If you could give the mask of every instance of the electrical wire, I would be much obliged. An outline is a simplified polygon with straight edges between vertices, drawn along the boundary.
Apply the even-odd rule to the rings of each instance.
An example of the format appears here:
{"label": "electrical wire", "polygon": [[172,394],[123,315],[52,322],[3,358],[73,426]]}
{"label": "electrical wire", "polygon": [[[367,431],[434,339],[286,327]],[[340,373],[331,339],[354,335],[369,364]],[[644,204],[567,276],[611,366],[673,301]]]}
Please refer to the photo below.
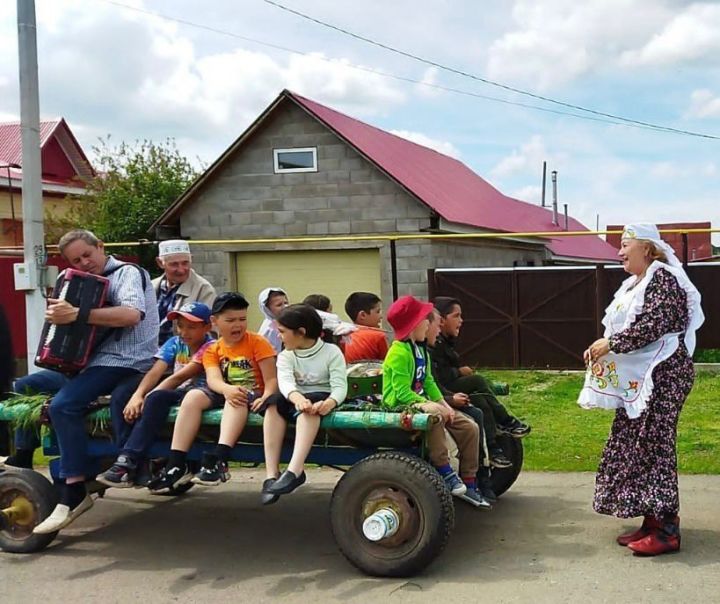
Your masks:
{"label": "electrical wire", "polygon": [[[634,123],[626,121],[599,116],[585,115],[502,98],[446,86],[351,63],[346,61],[342,61],[342,66],[396,80],[442,91],[518,107],[584,120],[659,132],[669,132],[668,128],[649,124]],[[339,60],[316,53],[305,52],[285,46],[181,18],[138,7],[132,6],[113,0],[100,0],[104,3],[131,11],[182,25],[241,40],[251,43],[304,57],[311,57],[334,65],[338,65]],[[709,135],[702,135],[708,138],[720,138]]]}
{"label": "electrical wire", "polygon": [[630,118],[600,111],[548,97],[495,81],[410,53],[321,20],[272,0],[262,0],[267,4],[327,28],[388,51],[442,70],[512,92],[575,110],[589,113],[600,117],[609,118],[627,123],[677,134],[716,140],[720,140],[720,136],[680,129]]}

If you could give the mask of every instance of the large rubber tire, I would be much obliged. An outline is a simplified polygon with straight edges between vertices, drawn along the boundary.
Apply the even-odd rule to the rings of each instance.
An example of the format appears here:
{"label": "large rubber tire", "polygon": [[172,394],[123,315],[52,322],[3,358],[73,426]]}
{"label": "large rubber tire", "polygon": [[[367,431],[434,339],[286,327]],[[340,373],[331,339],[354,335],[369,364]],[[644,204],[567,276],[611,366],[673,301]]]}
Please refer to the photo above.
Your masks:
{"label": "large rubber tire", "polygon": [[[427,462],[413,455],[395,452],[383,452],[368,457],[353,465],[344,475],[334,489],[330,505],[331,527],[336,542],[344,556],[355,566],[369,575],[389,577],[412,576],[425,568],[438,556],[445,546],[454,525],[454,508],[451,496],[439,474]],[[406,512],[401,517],[399,533],[385,542],[372,542],[363,535],[362,522],[375,509],[369,508],[386,496]]]}
{"label": "large rubber tire", "polygon": [[57,493],[54,487],[43,475],[31,470],[11,470],[0,473],[0,510],[8,507],[21,497],[32,505],[32,519],[21,524],[14,523],[0,530],[0,549],[6,552],[15,553],[31,553],[43,550],[55,539],[57,532],[49,534],[35,535],[31,530],[51,514],[57,503]]}
{"label": "large rubber tire", "polygon": [[497,442],[502,448],[504,453],[513,463],[512,467],[500,469],[493,469],[490,478],[493,490],[498,497],[506,492],[516,481],[521,471],[524,457],[524,451],[522,441],[504,433],[497,436]]}

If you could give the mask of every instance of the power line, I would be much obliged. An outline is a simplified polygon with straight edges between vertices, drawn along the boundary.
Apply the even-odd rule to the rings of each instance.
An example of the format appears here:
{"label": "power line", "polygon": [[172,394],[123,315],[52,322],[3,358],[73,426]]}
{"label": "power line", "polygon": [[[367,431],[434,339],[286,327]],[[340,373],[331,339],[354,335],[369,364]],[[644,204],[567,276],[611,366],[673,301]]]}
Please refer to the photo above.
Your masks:
{"label": "power line", "polygon": [[[585,115],[502,98],[432,83],[405,76],[395,74],[343,61],[342,66],[396,80],[438,90],[494,102],[578,119],[660,132],[667,132],[668,128],[649,124],[635,123],[597,116]],[[237,39],[291,54],[318,59],[331,64],[337,65],[337,59],[330,58],[319,54],[300,51],[292,48],[239,34],[226,30],[153,11],[129,5],[113,0],[101,0],[108,4],[131,11],[194,28]],[[710,138],[720,138],[709,135],[701,135]]]}
{"label": "power line", "polygon": [[720,136],[690,131],[633,119],[592,109],[578,105],[561,101],[498,82],[455,68],[437,62],[388,45],[383,43],[321,20],[291,8],[272,0],[263,0],[265,3],[302,18],[356,39],[391,52],[454,74],[469,78],[486,84],[519,94],[568,108],[589,113],[595,115],[645,127],[685,135],[716,140],[720,140]]}

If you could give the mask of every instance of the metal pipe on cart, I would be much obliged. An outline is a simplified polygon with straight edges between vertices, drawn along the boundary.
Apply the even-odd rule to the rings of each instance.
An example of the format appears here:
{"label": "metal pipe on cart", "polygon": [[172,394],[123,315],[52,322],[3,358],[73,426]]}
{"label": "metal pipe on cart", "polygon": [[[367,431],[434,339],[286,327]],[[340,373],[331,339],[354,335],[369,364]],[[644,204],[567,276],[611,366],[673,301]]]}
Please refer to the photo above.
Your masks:
{"label": "metal pipe on cart", "polygon": [[22,189],[24,265],[21,271],[16,269],[16,275],[24,272],[25,282],[22,288],[25,292],[28,372],[36,371],[34,364],[34,353],[40,339],[45,310],[45,300],[42,294],[41,270],[46,260],[41,182],[40,129],[36,24],[34,0],[17,0],[17,12],[22,158]]}

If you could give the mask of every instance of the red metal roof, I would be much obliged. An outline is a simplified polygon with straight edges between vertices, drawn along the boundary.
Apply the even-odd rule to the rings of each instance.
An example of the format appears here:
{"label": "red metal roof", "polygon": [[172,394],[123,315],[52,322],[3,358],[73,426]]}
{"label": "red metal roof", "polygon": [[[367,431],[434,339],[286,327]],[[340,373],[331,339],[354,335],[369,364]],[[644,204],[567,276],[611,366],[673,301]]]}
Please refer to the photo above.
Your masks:
{"label": "red metal roof", "polygon": [[[522,201],[504,195],[460,161],[360,121],[292,92],[284,91],[286,95],[326,125],[447,221],[508,233],[563,231],[563,227],[552,225],[552,210]],[[547,245],[556,256],[604,260],[617,260],[616,249],[596,235],[551,238]],[[568,231],[584,231],[589,229],[573,218],[569,218]],[[564,216],[559,216],[559,222],[564,226]]]}
{"label": "red metal roof", "polygon": [[[83,184],[77,180],[93,177],[94,172],[85,154],[64,119],[40,122],[40,140],[43,184],[83,189]],[[22,165],[21,129],[19,121],[10,123],[0,123],[0,186],[8,186],[5,180],[7,168],[1,168],[8,164]],[[10,168],[10,176],[12,180],[22,180],[22,168]]]}

